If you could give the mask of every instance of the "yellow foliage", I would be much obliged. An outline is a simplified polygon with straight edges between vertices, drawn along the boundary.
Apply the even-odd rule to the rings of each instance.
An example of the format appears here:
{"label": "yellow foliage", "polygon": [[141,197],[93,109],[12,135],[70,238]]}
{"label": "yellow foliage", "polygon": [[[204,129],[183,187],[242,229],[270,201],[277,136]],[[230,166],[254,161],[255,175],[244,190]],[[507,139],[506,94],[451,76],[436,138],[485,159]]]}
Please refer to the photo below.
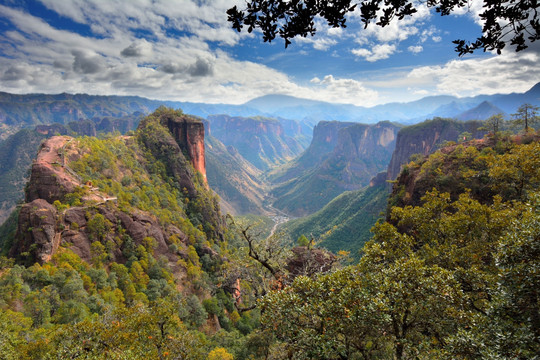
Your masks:
{"label": "yellow foliage", "polygon": [[227,352],[228,351],[224,348],[215,348],[215,349],[211,351],[208,355],[207,360],[234,360],[233,355]]}

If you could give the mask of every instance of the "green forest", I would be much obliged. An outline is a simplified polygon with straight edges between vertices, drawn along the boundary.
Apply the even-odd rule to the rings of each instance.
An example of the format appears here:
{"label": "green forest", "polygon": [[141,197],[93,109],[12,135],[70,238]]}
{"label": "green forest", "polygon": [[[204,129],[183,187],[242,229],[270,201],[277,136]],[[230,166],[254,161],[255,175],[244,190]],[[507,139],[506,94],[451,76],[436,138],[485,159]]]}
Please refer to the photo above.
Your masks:
{"label": "green forest", "polygon": [[[517,133],[506,131],[504,120],[496,117],[485,121],[486,136],[482,139],[448,142],[430,156],[413,156],[396,181],[388,199],[387,210],[371,229],[372,235],[358,256],[336,251],[344,247],[343,243],[325,249],[325,240],[332,232],[355,237],[354,218],[341,213],[333,224],[323,224],[324,215],[309,220],[321,222],[318,237],[308,239],[300,223],[295,229],[299,242],[293,248],[279,232],[268,235],[268,224],[224,215],[220,211],[218,199],[178,146],[166,125],[167,119],[190,117],[179,111],[162,107],[141,121],[137,130],[124,136],[79,137],[64,147],[67,166],[83,184],[51,205],[54,232],[89,241],[89,252],[82,256],[76,241],[63,241],[48,262],[38,261],[39,244],[20,245],[25,250],[14,255],[12,249],[29,234],[46,233],[50,227],[21,227],[14,215],[2,228],[0,268],[0,352],[2,359],[488,359],[534,359],[540,352],[540,135],[532,123],[522,124]],[[370,202],[384,202],[381,188],[357,195],[346,193],[330,204],[338,209],[344,201],[369,207]],[[134,237],[125,216],[133,218],[145,236]],[[114,201],[99,201],[91,195],[96,191]],[[34,220],[44,225],[48,214]]]}

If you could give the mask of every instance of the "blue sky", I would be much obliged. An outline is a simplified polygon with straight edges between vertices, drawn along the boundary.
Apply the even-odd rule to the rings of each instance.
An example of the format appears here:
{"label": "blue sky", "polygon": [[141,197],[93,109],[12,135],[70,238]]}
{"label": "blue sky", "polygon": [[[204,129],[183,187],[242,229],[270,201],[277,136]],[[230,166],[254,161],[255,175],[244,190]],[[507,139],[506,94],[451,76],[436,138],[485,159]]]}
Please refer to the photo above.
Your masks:
{"label": "blue sky", "polygon": [[238,104],[259,96],[277,93],[319,100],[367,106],[396,101],[410,101],[424,96],[446,94],[461,96],[526,91],[540,80],[540,47],[535,44],[525,51],[516,54],[510,49],[499,56],[482,52],[462,58],[457,56],[451,41],[460,38],[474,40],[480,33],[479,12],[483,1],[471,0],[468,8],[443,19],[422,4],[415,16],[383,28],[371,26],[364,30],[357,13],[349,15],[347,29],[328,29],[321,23],[316,37],[296,40],[286,50],[282,40],[277,39],[270,44],[262,42],[258,34],[236,33],[226,21],[226,10],[233,5],[243,6],[240,0],[0,0],[0,91],[19,93],[41,92],[48,93],[70,92],[109,95],[137,95],[155,99]]}

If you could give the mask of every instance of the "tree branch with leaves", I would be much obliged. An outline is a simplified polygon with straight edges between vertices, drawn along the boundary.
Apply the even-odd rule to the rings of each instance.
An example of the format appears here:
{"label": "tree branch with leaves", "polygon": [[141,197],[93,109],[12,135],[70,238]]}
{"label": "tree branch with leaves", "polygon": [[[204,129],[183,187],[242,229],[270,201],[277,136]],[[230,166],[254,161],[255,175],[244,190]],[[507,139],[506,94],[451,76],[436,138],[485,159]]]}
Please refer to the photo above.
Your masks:
{"label": "tree branch with leaves", "polygon": [[[259,28],[265,42],[271,42],[278,36],[285,40],[285,47],[290,46],[292,38],[314,36],[317,30],[314,20],[321,18],[326,21],[327,25],[334,28],[347,28],[346,18],[359,8],[364,29],[373,23],[377,26],[385,27],[395,20],[400,21],[418,12],[417,7],[421,4],[425,4],[443,16],[447,16],[462,8],[470,6],[470,0],[428,0],[422,3],[410,0],[369,0],[360,2],[348,0],[249,0],[242,11],[236,5],[227,11],[229,23],[239,32],[246,26],[249,33]],[[540,38],[540,22],[538,16],[539,4],[537,0],[497,1],[483,0],[483,12],[479,14],[483,22],[482,35],[473,41],[461,39],[453,41],[460,56],[482,49],[484,51],[496,51],[499,55],[507,44],[515,45],[515,51],[521,51]]]}

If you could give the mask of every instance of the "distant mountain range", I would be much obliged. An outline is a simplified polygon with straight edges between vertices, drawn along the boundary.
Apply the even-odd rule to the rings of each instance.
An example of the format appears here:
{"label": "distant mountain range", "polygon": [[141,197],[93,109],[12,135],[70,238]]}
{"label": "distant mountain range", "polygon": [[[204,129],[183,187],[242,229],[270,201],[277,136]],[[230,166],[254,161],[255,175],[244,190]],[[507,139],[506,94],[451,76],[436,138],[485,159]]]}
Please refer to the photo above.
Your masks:
{"label": "distant mountain range", "polygon": [[482,95],[461,98],[447,95],[425,97],[419,100],[405,103],[390,103],[368,108],[345,104],[336,104],[282,95],[267,95],[253,99],[241,105],[196,103],[153,100],[135,96],[98,96],[82,94],[59,94],[55,95],[39,94],[18,95],[0,92],[0,138],[4,138],[17,129],[56,122],[64,124],[75,120],[109,116],[121,117],[138,112],[146,114],[163,105],[174,108],[181,108],[184,112],[206,118],[210,115],[225,114],[232,116],[261,116],[299,120],[312,126],[323,120],[331,120],[373,123],[386,120],[408,124],[416,123],[435,117],[450,117],[464,120],[483,119],[492,115],[494,111],[500,111],[507,115],[514,113],[521,104],[528,103],[540,106],[540,82],[525,93]]}

